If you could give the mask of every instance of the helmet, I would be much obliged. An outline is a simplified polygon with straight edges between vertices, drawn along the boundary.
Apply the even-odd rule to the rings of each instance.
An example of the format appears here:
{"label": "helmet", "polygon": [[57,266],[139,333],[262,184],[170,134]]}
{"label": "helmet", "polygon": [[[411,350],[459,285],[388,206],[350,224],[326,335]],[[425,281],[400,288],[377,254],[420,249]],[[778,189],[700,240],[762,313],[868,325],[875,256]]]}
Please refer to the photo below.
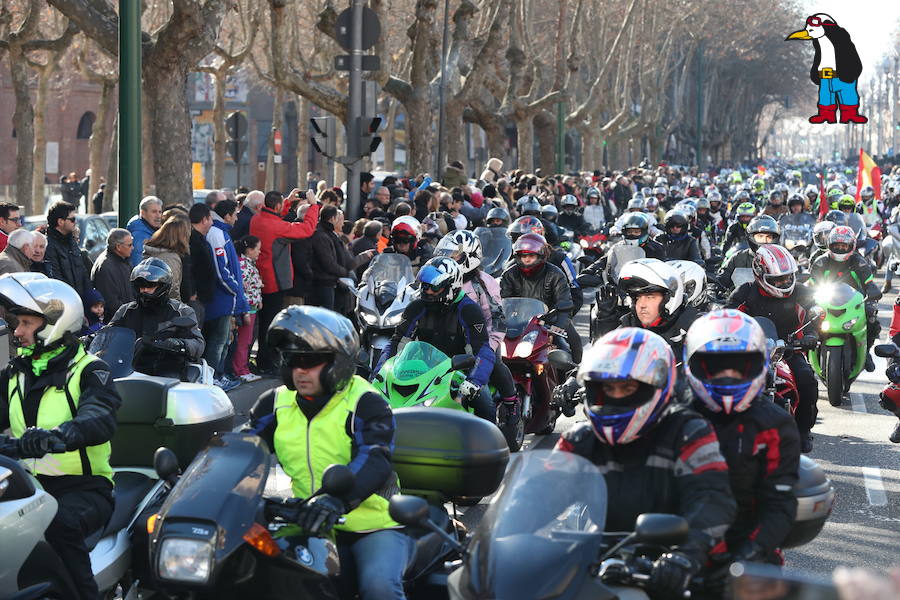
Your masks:
{"label": "helmet", "polygon": [[411,216],[405,215],[394,220],[391,227],[390,236],[392,244],[401,243],[410,243],[414,248],[418,241],[420,233],[420,224],[418,220]]}
{"label": "helmet", "polygon": [[846,262],[855,250],[856,242],[856,235],[854,231],[851,227],[844,225],[837,225],[828,233],[827,242],[828,252],[831,258],[839,262]]}
{"label": "helmet", "polygon": [[800,205],[802,209],[805,205],[805,200],[800,194],[796,193],[790,196],[787,202],[788,207],[790,208],[795,205]]}
{"label": "helmet", "polygon": [[666,320],[675,315],[681,307],[684,301],[683,283],[678,271],[666,263],[657,259],[649,258],[630,260],[619,272],[618,285],[622,291],[632,297],[647,293],[659,292],[663,294],[663,301],[660,312],[661,319]]}
{"label": "helmet", "polygon": [[534,233],[543,236],[544,232],[544,227],[540,220],[536,217],[528,215],[520,217],[507,227],[507,234],[514,243],[521,235],[528,233]]}
{"label": "helmet", "polygon": [[[130,280],[137,300],[143,306],[161,304],[167,300],[172,284],[173,277],[170,267],[162,260],[156,257],[142,260],[131,272]],[[139,291],[139,287],[148,287],[153,285],[157,286],[153,294],[144,294]]]}
{"label": "helmet", "polygon": [[270,349],[274,350],[284,384],[291,390],[295,389],[291,372],[294,358],[298,355],[320,354],[326,364],[320,375],[320,380],[326,394],[330,396],[347,386],[356,372],[356,361],[359,350],[359,338],[353,324],[344,316],[322,307],[291,305],[277,314],[268,329],[267,342]]}
{"label": "helmet", "polygon": [[[611,331],[596,341],[585,353],[577,373],[577,381],[585,387],[585,412],[593,430],[600,442],[610,445],[626,444],[632,442],[654,427],[671,400],[676,380],[674,355],[667,342],[657,334],[642,328],[625,327]],[[632,381],[638,384],[637,390],[625,397],[611,399],[604,390],[604,383]]]}
{"label": "helmet", "polygon": [[809,197],[814,196],[818,196],[819,192],[815,185],[810,184],[805,187],[803,194]]}
{"label": "helmet", "polygon": [[695,262],[687,260],[672,260],[665,263],[675,269],[681,277],[683,289],[684,303],[698,307],[706,303],[706,273],[705,269]]}
{"label": "helmet", "polygon": [[76,291],[63,281],[48,278],[40,273],[22,273],[0,275],[0,302],[7,311],[15,315],[31,315],[43,317],[46,323],[36,331],[36,347],[50,350],[67,341],[67,334],[77,335],[82,328],[84,317],[84,308],[81,299]]}
{"label": "helmet", "polygon": [[635,212],[639,211],[642,212],[646,209],[646,204],[643,196],[637,195],[630,199],[627,205],[627,212]]}
{"label": "helmet", "polygon": [[867,201],[872,200],[875,196],[875,190],[871,185],[867,185],[860,190],[859,194],[862,201]]}
{"label": "helmet", "polygon": [[782,192],[778,189],[774,189],[769,193],[768,198],[768,203],[773,206],[779,206],[783,205],[784,201],[784,197]]}
{"label": "helmet", "polygon": [[758,286],[769,295],[779,298],[786,298],[793,293],[796,283],[797,264],[792,254],[782,246],[773,244],[767,244],[759,247],[755,254],[752,265],[752,269]]}
{"label": "helmet", "polygon": [[643,197],[647,198],[653,195],[653,191],[652,188],[646,186],[641,188],[640,192]]}
{"label": "helmet", "polygon": [[837,225],[847,225],[849,221],[847,215],[843,212],[839,210],[834,209],[825,214],[824,220],[833,222]]}
{"label": "helmet", "polygon": [[676,205],[675,209],[683,213],[687,219],[691,223],[695,223],[697,214],[695,202],[685,200],[680,202]]}
{"label": "helmet", "polygon": [[[416,280],[420,282],[420,298],[426,302],[437,302],[449,305],[458,301],[463,293],[463,272],[459,264],[454,259],[444,256],[437,256],[428,260],[422,267],[417,275]],[[427,290],[435,293],[426,293]]]}
{"label": "helmet", "polygon": [[[587,188],[585,195],[586,199],[595,198],[601,198],[601,194],[598,188],[594,187]],[[572,196],[570,195],[566,195],[562,197],[562,201],[566,200],[567,196]],[[563,201],[562,206],[565,206],[565,203]],[[577,198],[576,201],[577,204]]]}
{"label": "helmet", "polygon": [[551,204],[547,204],[542,206],[540,213],[542,218],[550,222],[555,222],[558,216],[558,210],[555,205]]}
{"label": "helmet", "polygon": [[[649,221],[644,213],[636,212],[627,215],[624,220],[621,226],[621,230],[626,243],[640,245],[645,243],[649,236]],[[629,237],[625,231],[629,229],[640,229],[642,233],[637,237]]]}
{"label": "helmet", "polygon": [[540,214],[541,206],[538,200],[534,196],[526,195],[519,198],[516,204],[516,210],[523,215],[532,215],[536,216]]}
{"label": "helmet", "polygon": [[[547,258],[548,248],[546,240],[540,235],[533,233],[529,233],[520,236],[513,245],[512,251],[517,267],[526,275],[530,275],[536,272],[542,267]],[[525,265],[519,260],[522,255],[537,255],[537,261],[531,265]]]}
{"label": "helmet", "polygon": [[846,194],[847,194],[855,198],[857,194],[857,187],[854,185],[850,185],[846,190]]}
{"label": "helmet", "polygon": [[783,199],[789,191],[787,184],[782,182],[775,185],[774,190],[778,192],[782,195]]}
{"label": "helmet", "polygon": [[[564,194],[560,200],[560,207],[564,210],[567,208],[577,208],[578,204],[578,199],[574,195],[570,194]],[[590,188],[588,191],[587,196],[592,196],[600,197],[599,191],[594,188]]]}
{"label": "helmet", "polygon": [[[760,215],[752,219],[748,225],[746,230],[748,243],[751,251],[755,252],[761,244],[777,244],[780,240],[780,227],[773,217],[766,215]],[[773,240],[756,240],[755,237],[758,234],[762,235],[766,234],[772,235],[776,238]]]}
{"label": "helmet", "polygon": [[482,244],[479,238],[470,230],[457,230],[447,234],[440,240],[435,249],[434,255],[450,257],[459,263],[463,276],[478,269],[481,264],[483,256]]}
{"label": "helmet", "polygon": [[[667,237],[671,240],[679,240],[684,239],[688,234],[688,216],[679,208],[669,210],[665,215],[664,226]],[[680,227],[680,232],[676,234],[671,231],[675,227]]]}
{"label": "helmet", "polygon": [[[738,310],[718,310],[703,316],[692,324],[685,338],[683,363],[688,382],[695,394],[711,412],[728,414],[746,411],[756,397],[763,391],[768,370],[767,337],[755,319]],[[739,377],[713,377],[726,369],[732,369],[741,373]]]}
{"label": "helmet", "polygon": [[659,200],[659,196],[663,196],[664,199],[668,195],[668,191],[665,185],[657,185],[653,191],[653,195]]}
{"label": "helmet", "polygon": [[813,233],[813,237],[817,247],[823,250],[827,249],[828,241],[827,241],[829,232],[836,226],[834,222],[826,220],[818,223],[814,226]]}
{"label": "helmet", "polygon": [[756,193],[760,193],[764,191],[765,187],[765,182],[762,178],[757,178],[752,182],[753,189]]}
{"label": "helmet", "polygon": [[856,205],[856,201],[853,196],[848,194],[843,194],[838,200],[837,204],[839,210],[843,211],[846,209],[855,210]]}
{"label": "helmet", "polygon": [[710,201],[707,197],[701,197],[697,199],[696,206],[696,210],[704,209],[708,211],[711,208]]}
{"label": "helmet", "polygon": [[659,206],[659,202],[656,197],[651,195],[645,198],[645,208],[648,213],[653,213],[657,210]]}
{"label": "helmet", "polygon": [[502,207],[494,207],[488,211],[486,218],[486,222],[489,227],[508,227],[511,219],[508,211]]}
{"label": "helmet", "polygon": [[[722,200],[722,194],[716,191],[717,192],[711,192],[706,196],[710,204],[710,209],[713,202],[717,202],[721,204]],[[698,207],[699,209],[699,202]]]}
{"label": "helmet", "polygon": [[[735,195],[734,199],[734,203],[739,205],[748,203],[752,206],[750,195],[745,191],[740,191]],[[755,205],[754,207],[754,215],[755,213]]]}

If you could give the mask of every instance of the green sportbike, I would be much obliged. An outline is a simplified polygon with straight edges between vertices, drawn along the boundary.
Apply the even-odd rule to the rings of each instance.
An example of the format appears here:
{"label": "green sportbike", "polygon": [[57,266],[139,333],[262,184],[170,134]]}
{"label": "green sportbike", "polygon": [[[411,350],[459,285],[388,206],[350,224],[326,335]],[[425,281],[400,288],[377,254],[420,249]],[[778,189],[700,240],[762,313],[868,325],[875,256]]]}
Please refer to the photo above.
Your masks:
{"label": "green sportbike", "polygon": [[865,309],[865,298],[862,293],[849,285],[838,282],[830,282],[819,285],[814,296],[816,304],[825,311],[820,327],[820,343],[818,348],[809,351],[809,361],[818,376],[826,385],[829,403],[834,406],[840,406],[854,381],[864,368],[867,348],[867,321]]}

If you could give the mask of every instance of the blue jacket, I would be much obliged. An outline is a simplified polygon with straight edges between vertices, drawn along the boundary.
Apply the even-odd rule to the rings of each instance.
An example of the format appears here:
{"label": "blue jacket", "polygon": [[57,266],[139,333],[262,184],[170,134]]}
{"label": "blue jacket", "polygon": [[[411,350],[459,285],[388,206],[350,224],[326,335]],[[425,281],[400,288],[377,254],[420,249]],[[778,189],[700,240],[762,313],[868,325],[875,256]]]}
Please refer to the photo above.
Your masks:
{"label": "blue jacket", "polygon": [[239,261],[230,234],[231,226],[225,223],[217,214],[213,213],[213,225],[207,234],[206,239],[213,251],[215,272],[212,301],[206,307],[205,321],[207,321],[227,315],[235,315],[247,313],[249,309],[244,295],[243,284]]}
{"label": "blue jacket", "polygon": [[150,238],[156,230],[149,225],[140,215],[135,215],[128,222],[126,228],[132,235],[133,239],[133,247],[131,255],[131,262],[132,266],[136,266],[142,259],[143,247],[145,241]]}

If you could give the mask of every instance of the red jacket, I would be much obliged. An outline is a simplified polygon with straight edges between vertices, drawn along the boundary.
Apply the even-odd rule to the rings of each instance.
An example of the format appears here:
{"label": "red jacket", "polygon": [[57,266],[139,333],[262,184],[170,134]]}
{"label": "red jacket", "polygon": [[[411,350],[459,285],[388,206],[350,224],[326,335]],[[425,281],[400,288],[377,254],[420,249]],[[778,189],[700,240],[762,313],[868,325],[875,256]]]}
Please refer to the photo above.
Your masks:
{"label": "red jacket", "polygon": [[262,294],[270,294],[293,287],[293,268],[291,262],[290,241],[311,237],[317,225],[320,206],[315,204],[308,209],[303,221],[291,222],[284,221],[280,215],[267,208],[263,208],[251,219],[249,232],[261,240],[261,250],[257,265],[263,284]]}

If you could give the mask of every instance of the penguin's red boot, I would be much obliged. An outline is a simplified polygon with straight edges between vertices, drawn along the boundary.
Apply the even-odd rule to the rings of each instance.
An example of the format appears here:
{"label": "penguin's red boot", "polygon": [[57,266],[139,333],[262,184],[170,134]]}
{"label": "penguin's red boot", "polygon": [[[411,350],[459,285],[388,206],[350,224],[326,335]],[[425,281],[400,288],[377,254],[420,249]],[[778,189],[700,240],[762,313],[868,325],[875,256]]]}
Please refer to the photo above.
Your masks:
{"label": "penguin's red boot", "polygon": [[813,124],[830,123],[837,123],[837,105],[824,105],[818,104],[818,114],[810,117],[809,122]]}
{"label": "penguin's red boot", "polygon": [[858,114],[859,105],[840,105],[840,109],[841,113],[840,120],[841,123],[865,123],[868,121],[867,117]]}

